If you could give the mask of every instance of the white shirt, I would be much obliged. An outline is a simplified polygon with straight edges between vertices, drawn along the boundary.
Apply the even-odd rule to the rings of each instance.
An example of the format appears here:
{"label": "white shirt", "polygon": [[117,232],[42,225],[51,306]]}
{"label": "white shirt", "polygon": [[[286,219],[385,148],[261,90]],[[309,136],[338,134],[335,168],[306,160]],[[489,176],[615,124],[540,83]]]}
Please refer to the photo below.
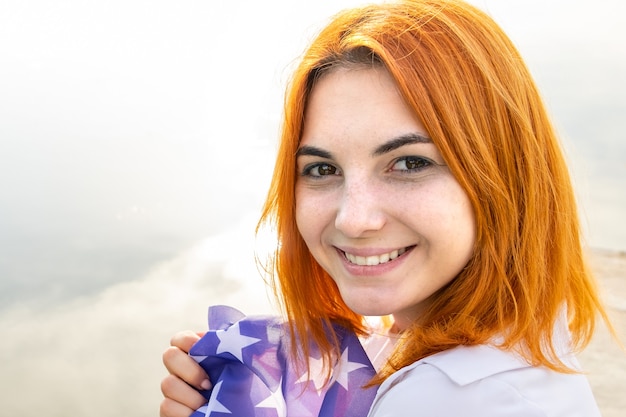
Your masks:
{"label": "white shirt", "polygon": [[[552,371],[544,367],[533,367],[516,355],[487,345],[462,346],[427,357],[394,373],[381,385],[369,413],[369,417],[458,417],[584,417],[599,417],[600,413],[586,378],[583,374],[565,374]],[[566,362],[578,366],[574,357],[566,357]]]}

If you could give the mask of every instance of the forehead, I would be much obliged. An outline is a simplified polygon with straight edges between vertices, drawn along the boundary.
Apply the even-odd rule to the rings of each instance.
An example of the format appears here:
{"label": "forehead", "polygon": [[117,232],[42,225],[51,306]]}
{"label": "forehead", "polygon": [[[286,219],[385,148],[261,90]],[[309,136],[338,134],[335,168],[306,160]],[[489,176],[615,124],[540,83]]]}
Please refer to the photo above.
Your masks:
{"label": "forehead", "polygon": [[364,143],[368,140],[385,139],[391,136],[397,136],[412,132],[428,135],[421,122],[400,94],[392,77],[383,67],[360,67],[358,68],[340,68],[334,69],[317,80],[312,89],[306,106],[301,143],[305,144],[312,141],[333,142],[350,139],[353,143],[357,138]]}

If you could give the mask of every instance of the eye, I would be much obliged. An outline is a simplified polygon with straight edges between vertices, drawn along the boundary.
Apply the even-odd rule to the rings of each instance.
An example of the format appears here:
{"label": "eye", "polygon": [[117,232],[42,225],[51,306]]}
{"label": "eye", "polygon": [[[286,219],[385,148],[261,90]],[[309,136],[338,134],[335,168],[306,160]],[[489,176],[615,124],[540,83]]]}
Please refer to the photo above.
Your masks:
{"label": "eye", "polygon": [[312,164],[305,167],[302,173],[303,176],[315,177],[319,177],[333,175],[338,175],[338,170],[335,166],[325,163],[315,163],[317,164]]}
{"label": "eye", "polygon": [[410,172],[419,171],[433,165],[433,162],[428,159],[422,157],[412,156],[408,156],[406,157],[402,157],[395,160],[391,167],[390,171],[408,171]]}

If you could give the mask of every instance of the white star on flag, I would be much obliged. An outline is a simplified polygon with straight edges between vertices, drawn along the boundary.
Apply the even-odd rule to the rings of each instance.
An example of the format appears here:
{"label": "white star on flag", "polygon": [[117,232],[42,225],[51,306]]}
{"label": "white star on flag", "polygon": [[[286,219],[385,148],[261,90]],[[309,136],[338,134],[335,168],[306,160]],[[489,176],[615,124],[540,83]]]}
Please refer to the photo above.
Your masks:
{"label": "white star on flag", "polygon": [[192,355],[190,354],[189,356],[193,358],[196,362],[200,363],[205,360],[208,356],[204,356]]}
{"label": "white star on flag", "polygon": [[324,367],[323,358],[317,359],[309,356],[310,373],[304,372],[296,382],[297,383],[306,383],[312,381],[318,394],[323,387],[326,382],[326,377],[324,372]]}
{"label": "white star on flag", "polygon": [[272,394],[262,401],[255,406],[255,408],[272,408],[276,409],[278,417],[286,417],[286,405],[282,390],[282,377],[276,391],[272,392]]}
{"label": "white star on flag", "polygon": [[233,325],[225,330],[216,331],[215,333],[218,337],[220,341],[216,351],[216,355],[225,352],[230,353],[243,363],[242,349],[260,341],[261,339],[241,335],[238,322]]}
{"label": "white star on flag", "polygon": [[353,371],[358,369],[367,367],[367,365],[361,363],[355,362],[350,362],[348,358],[348,347],[342,352],[342,354],[339,363],[335,367],[333,375],[333,379],[341,385],[344,389],[348,390],[348,374]]}
{"label": "white star on flag", "polygon": [[232,414],[232,412],[219,402],[218,398],[217,398],[222,386],[223,381],[219,381],[215,386],[211,394],[211,401],[209,401],[209,406],[206,410],[206,416],[209,416],[213,412]]}

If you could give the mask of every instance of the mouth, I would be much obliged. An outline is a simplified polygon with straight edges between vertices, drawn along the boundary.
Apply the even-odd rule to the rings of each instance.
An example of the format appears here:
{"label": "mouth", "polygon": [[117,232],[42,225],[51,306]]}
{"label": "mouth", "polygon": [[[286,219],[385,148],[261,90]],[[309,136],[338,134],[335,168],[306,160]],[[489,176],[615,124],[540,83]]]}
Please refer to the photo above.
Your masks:
{"label": "mouth", "polygon": [[415,246],[410,246],[403,248],[399,249],[386,253],[378,255],[368,256],[360,256],[351,254],[347,252],[342,251],[346,259],[352,264],[362,266],[374,266],[391,262],[404,254]]}

